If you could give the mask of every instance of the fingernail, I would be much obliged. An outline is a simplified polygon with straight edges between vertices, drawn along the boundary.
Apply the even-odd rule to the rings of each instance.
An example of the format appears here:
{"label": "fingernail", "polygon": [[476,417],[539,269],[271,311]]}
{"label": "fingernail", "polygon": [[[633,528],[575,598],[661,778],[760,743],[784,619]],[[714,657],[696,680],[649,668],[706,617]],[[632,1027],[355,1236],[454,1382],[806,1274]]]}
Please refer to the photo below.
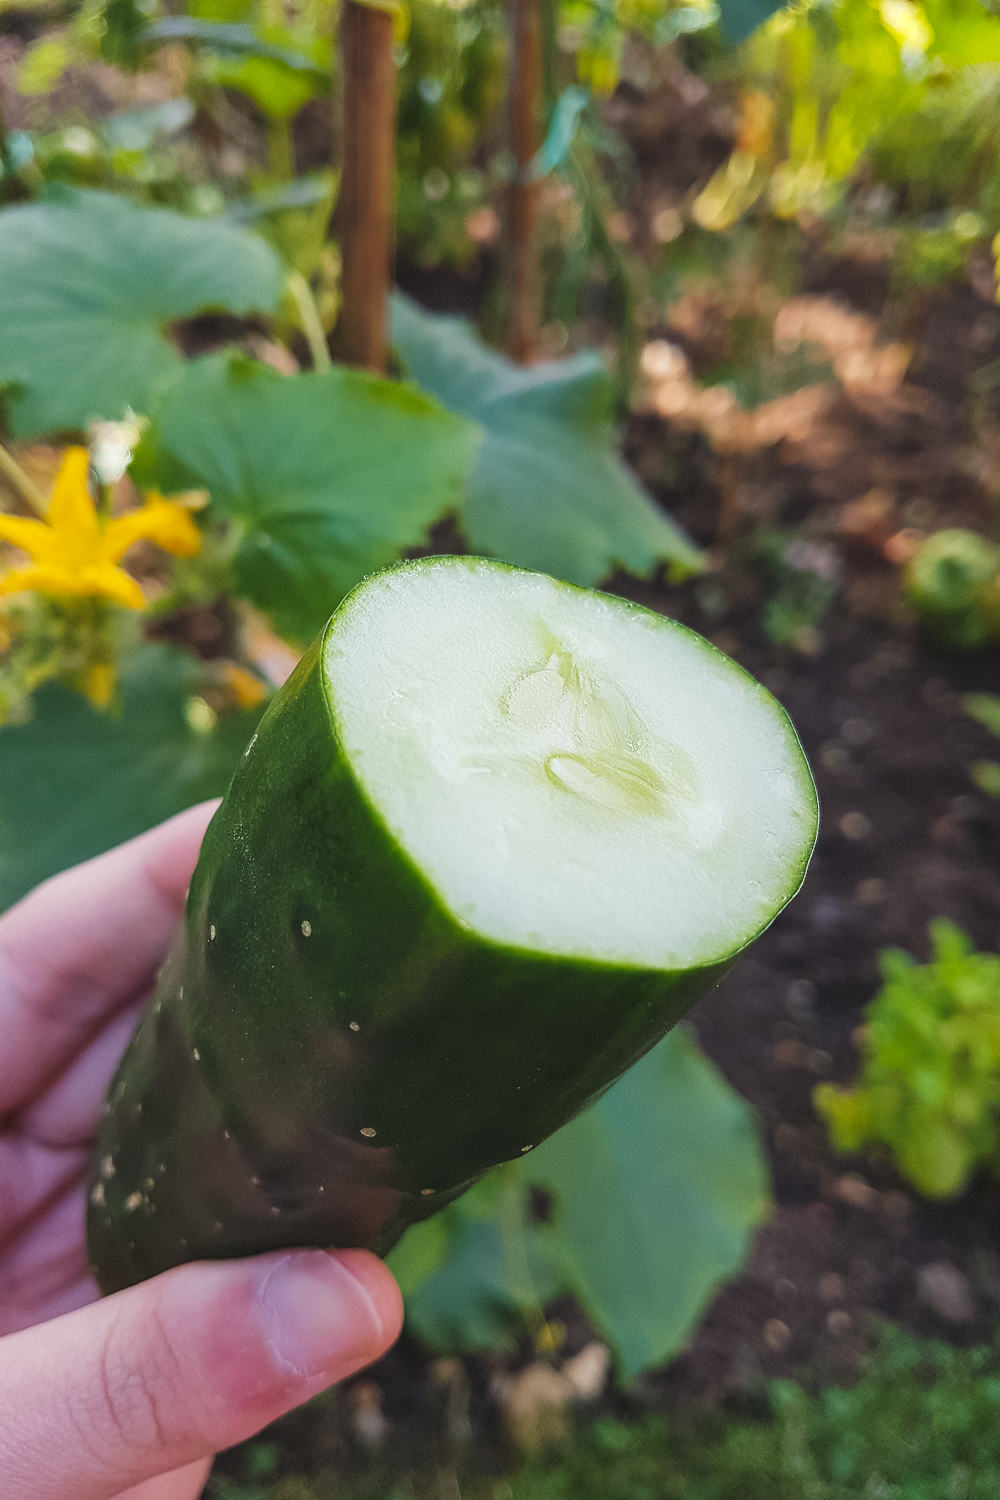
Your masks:
{"label": "fingernail", "polygon": [[276,1366],[285,1374],[300,1379],[322,1375],[333,1381],[383,1352],[384,1326],[376,1306],[366,1287],[333,1256],[317,1249],[292,1252],[275,1263],[262,1279],[257,1296],[258,1319]]}

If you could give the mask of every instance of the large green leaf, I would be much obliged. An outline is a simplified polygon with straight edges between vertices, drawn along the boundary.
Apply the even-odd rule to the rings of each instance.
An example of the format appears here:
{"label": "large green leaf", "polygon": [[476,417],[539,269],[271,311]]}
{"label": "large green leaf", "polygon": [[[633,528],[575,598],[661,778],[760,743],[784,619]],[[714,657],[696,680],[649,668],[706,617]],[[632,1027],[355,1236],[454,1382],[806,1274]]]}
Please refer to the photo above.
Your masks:
{"label": "large green leaf", "polygon": [[283,292],[279,257],[260,238],[224,222],[192,220],[167,210],[139,209],[110,194],[63,190],[58,201],[11,207],[0,212],[0,387],[9,386],[6,403],[12,430],[22,436],[83,427],[93,417],[119,418],[127,406],[146,411],[160,382],[182,364],[163,331],[168,322],[212,308],[237,313],[274,310]]}
{"label": "large green leaf", "polygon": [[365,575],[396,560],[401,552],[420,543],[430,523],[461,504],[461,484],[474,456],[478,433],[415,388],[342,367],[288,378],[243,357],[218,355],[188,365],[163,393],[150,431],[135,458],[133,476],[168,490],[198,484],[210,490],[214,512],[246,528],[235,561],[237,589],[272,616],[280,632],[305,643],[323,625],[344,594]]}
{"label": "large green leaf", "polygon": [[116,718],[93,710],[80,695],[53,684],[36,693],[34,718],[26,725],[0,727],[0,910],[51,874],[106,850],[200,800],[222,794],[254,730],[260,709],[224,718],[212,729],[194,729],[185,715],[185,706],[198,689],[200,673],[196,662],[161,645],[142,646],[123,676],[121,715]]}
{"label": "large green leaf", "polygon": [[480,423],[486,431],[479,460],[470,478],[462,525],[474,549],[587,586],[601,582],[619,565],[643,576],[665,560],[684,573],[701,569],[701,553],[641,489],[614,452],[612,424],[613,386],[598,355],[584,352],[571,359],[523,369],[483,345],[462,319],[429,315],[399,293],[393,300],[393,344],[413,378],[447,407]]}
{"label": "large green leaf", "polygon": [[[524,1316],[559,1292],[570,1291],[611,1342],[625,1377],[669,1359],[682,1345],[718,1284],[738,1269],[769,1204],[767,1172],[752,1112],[702,1054],[691,1031],[681,1026],[628,1073],[599,1102],[522,1160],[504,1167],[437,1217],[410,1230],[388,1261],[402,1279],[411,1329],[429,1345],[443,1351],[496,1347],[524,1328]],[[545,1224],[530,1222],[529,1190],[542,1189],[551,1208]]]}
{"label": "large green leaf", "polygon": [[561,1265],[563,1278],[615,1346],[625,1376],[664,1362],[680,1348],[716,1287],[739,1268],[748,1248],[751,1232],[768,1215],[768,1174],[751,1111],[703,1055],[691,1031],[681,1026],[640,1062],[593,1108],[545,1142],[520,1165],[527,1181],[553,1194],[550,1255]]}

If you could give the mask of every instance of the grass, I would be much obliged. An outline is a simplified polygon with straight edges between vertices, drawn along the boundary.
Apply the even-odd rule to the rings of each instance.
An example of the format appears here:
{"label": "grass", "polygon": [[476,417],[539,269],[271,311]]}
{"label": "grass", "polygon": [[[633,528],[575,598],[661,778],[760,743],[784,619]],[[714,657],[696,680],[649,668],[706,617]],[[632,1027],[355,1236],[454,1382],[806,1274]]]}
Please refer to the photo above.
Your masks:
{"label": "grass", "polygon": [[525,1458],[506,1478],[486,1478],[473,1472],[393,1473],[375,1468],[350,1474],[271,1478],[281,1458],[274,1444],[254,1443],[245,1449],[246,1482],[215,1480],[214,1500],[376,1500],[996,1500],[1000,1493],[1000,1348],[960,1350],[889,1327],[861,1380],[853,1389],[826,1388],[812,1393],[792,1382],[773,1382],[769,1388],[771,1417],[760,1424],[721,1413],[680,1422],[653,1415],[631,1424],[603,1418],[580,1430],[573,1442],[559,1453]]}

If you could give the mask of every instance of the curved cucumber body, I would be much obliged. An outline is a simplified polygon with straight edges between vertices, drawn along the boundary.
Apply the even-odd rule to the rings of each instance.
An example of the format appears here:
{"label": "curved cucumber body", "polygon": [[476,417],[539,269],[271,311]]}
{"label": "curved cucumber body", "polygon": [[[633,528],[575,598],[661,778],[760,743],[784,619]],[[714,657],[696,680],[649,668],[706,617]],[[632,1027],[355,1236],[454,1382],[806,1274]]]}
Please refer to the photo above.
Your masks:
{"label": "curved cucumber body", "polygon": [[190,1259],[238,1256],[289,1245],[365,1246],[385,1254],[409,1225],[443,1207],[493,1165],[524,1153],[592,1102],[681,1017],[799,889],[816,835],[817,805],[809,769],[785,711],[743,671],[690,631],[634,605],[478,559],[435,558],[405,565],[365,582],[343,604],[268,710],[207,833],[190,890],[183,932],[111,1088],[88,1202],[90,1258],[102,1290],[112,1291]]}

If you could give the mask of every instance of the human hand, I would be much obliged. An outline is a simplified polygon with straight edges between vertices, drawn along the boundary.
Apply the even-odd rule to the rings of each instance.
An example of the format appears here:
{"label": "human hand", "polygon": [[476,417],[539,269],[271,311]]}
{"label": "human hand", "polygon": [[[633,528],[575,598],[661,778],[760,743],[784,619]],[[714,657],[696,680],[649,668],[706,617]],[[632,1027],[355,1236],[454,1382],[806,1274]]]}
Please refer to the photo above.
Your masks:
{"label": "human hand", "polygon": [[276,1417],[379,1356],[398,1336],[402,1315],[401,1295],[385,1265],[365,1251],[284,1251],[246,1260],[189,1264],[102,1300],[88,1270],[84,1235],[86,1171],[102,1098],[174,932],[203,833],[215,805],[204,803],[129,843],[48,881],[0,918],[0,1495],[23,1500],[109,1500],[127,1490],[129,1500],[193,1500],[201,1491],[215,1450],[244,1440]]}

